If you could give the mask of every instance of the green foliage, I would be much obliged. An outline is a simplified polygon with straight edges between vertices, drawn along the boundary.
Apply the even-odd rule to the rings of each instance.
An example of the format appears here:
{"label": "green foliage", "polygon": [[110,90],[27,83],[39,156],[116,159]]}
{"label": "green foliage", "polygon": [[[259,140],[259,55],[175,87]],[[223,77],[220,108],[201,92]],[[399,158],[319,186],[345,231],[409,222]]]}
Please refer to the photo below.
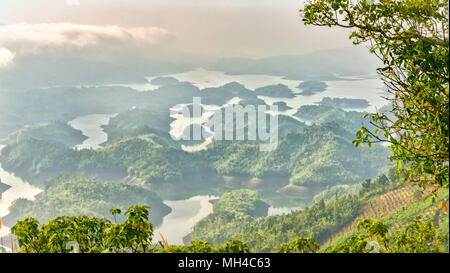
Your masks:
{"label": "green foliage", "polygon": [[2,150],[2,156],[9,158],[2,167],[6,169],[17,171],[30,181],[42,181],[59,174],[66,174],[86,176],[98,176],[106,180],[118,180],[130,175],[146,182],[154,182],[179,181],[183,175],[191,174],[209,168],[208,164],[197,155],[188,153],[182,150],[177,143],[166,134],[162,135],[159,131],[151,134],[125,138],[111,144],[99,150],[85,150],[77,151],[53,142],[33,139],[29,139],[8,146]]}
{"label": "green foliage", "polygon": [[348,241],[328,250],[328,252],[339,253],[367,253],[371,252],[394,253],[425,253],[446,252],[443,245],[448,242],[448,235],[444,236],[438,235],[436,230],[433,226],[433,222],[423,222],[421,217],[416,217],[409,222],[405,229],[396,232],[390,236],[388,228],[382,221],[365,219],[358,222],[357,226],[359,234],[352,236]]}
{"label": "green foliage", "polygon": [[302,238],[300,237],[295,237],[292,243],[285,243],[280,245],[279,248],[279,252],[282,253],[317,253],[319,250],[319,244],[315,241],[313,237]]}
{"label": "green foliage", "polygon": [[306,3],[303,12],[305,25],[334,26],[354,29],[350,37],[357,44],[369,43],[371,52],[376,54],[383,62],[383,67],[379,68],[378,72],[385,83],[391,96],[390,100],[395,120],[384,113],[377,113],[369,116],[371,124],[377,129],[371,130],[363,126],[357,133],[355,142],[357,146],[361,143],[387,142],[390,146],[393,155],[391,159],[397,161],[398,172],[404,174],[405,181],[413,182],[424,188],[430,187],[434,191],[449,187],[449,91],[449,20],[448,0],[404,0],[398,1],[382,0],[378,1],[324,0],[311,0]]}
{"label": "green foliage", "polygon": [[[149,221],[149,206],[131,206],[125,212],[123,222],[112,223],[109,219],[83,216],[73,217],[62,216],[51,220],[46,224],[40,224],[36,219],[29,217],[19,221],[12,227],[11,231],[17,238],[20,253],[66,253],[70,252],[85,253],[168,253],[247,253],[251,252],[246,244],[240,241],[234,240],[227,241],[223,246],[214,246],[204,241],[193,241],[190,246],[168,246],[161,242],[153,242],[153,226]],[[114,217],[121,216],[121,210],[117,208],[109,210]]]}
{"label": "green foliage", "polygon": [[241,189],[228,192],[222,195],[219,201],[215,203],[213,209],[214,213],[230,213],[243,214],[255,216],[266,216],[267,214],[268,205],[260,200],[257,192],[246,189]]}
{"label": "green foliage", "polygon": [[276,105],[278,107],[278,111],[286,111],[292,109],[292,107],[288,106],[286,102],[282,101],[277,101],[279,102],[275,102],[271,105]]}
{"label": "green foliage", "polygon": [[216,246],[212,245],[206,241],[199,240],[197,241],[191,241],[190,246],[182,246],[172,245],[164,247],[156,252],[169,253],[250,253],[250,250],[247,244],[237,240],[228,240],[224,245],[220,246]]}
{"label": "green foliage", "polygon": [[339,123],[341,127],[353,131],[360,129],[362,124],[368,128],[373,128],[373,126],[362,117],[367,113],[363,112],[351,111],[346,111],[342,109],[327,105],[302,105],[297,111],[294,115],[301,119],[309,122],[318,124],[322,124],[333,121]]}
{"label": "green foliage", "polygon": [[282,84],[277,84],[279,85],[272,85],[258,88],[254,91],[257,95],[264,96],[274,97],[285,98],[291,98],[295,97],[291,89],[287,86]]}
{"label": "green foliage", "polygon": [[140,186],[136,186],[124,184],[100,182],[92,179],[66,176],[60,176],[46,182],[46,190],[33,201],[25,199],[15,200],[10,208],[11,213],[9,217],[16,219],[20,219],[26,217],[33,217],[42,222],[46,222],[58,215],[85,215],[89,217],[109,217],[109,208],[114,206],[124,209],[134,204],[150,205],[152,208],[152,217],[154,223],[159,224],[164,216],[170,212],[170,208],[164,204],[160,198],[153,192]]}
{"label": "green foliage", "polygon": [[364,150],[355,149],[351,144],[352,134],[336,123],[332,122],[318,126],[310,126],[298,133],[287,134],[286,137],[280,139],[277,148],[271,152],[259,152],[259,146],[255,144],[238,144],[219,142],[215,142],[205,153],[219,174],[228,175],[258,177],[279,176],[290,177],[290,182],[297,185],[317,185],[324,186],[337,183],[354,183],[367,176],[374,176],[387,165],[387,154],[382,147],[373,147],[375,151],[369,153]]}
{"label": "green foliage", "polygon": [[[374,183],[368,191],[357,191],[352,194],[348,192],[337,197],[334,191],[334,196],[326,202],[318,197],[312,206],[286,214],[267,217],[256,217],[245,211],[238,212],[229,208],[233,208],[232,200],[236,198],[230,198],[234,193],[227,193],[224,201],[227,206],[219,206],[225,208],[217,211],[216,207],[220,201],[214,206],[213,213],[196,224],[192,234],[193,240],[205,240],[215,244],[220,244],[230,239],[244,240],[256,252],[267,252],[276,251],[280,245],[292,242],[297,237],[305,238],[312,237],[319,243],[324,243],[333,235],[352,222],[361,214],[363,209],[370,200],[378,195],[396,188],[398,180],[389,180],[387,184],[383,186]],[[283,251],[301,251],[293,246],[283,245]],[[373,180],[383,180],[384,173]],[[330,189],[324,192],[327,197]],[[241,207],[249,207],[244,203]]]}
{"label": "green foliage", "polygon": [[35,126],[27,126],[20,130],[10,134],[8,137],[8,142],[18,142],[30,138],[46,140],[58,142],[67,146],[72,147],[83,142],[87,137],[83,135],[81,131],[75,129],[63,122],[59,121],[55,121],[45,125]]}
{"label": "green foliage", "polygon": [[[224,85],[225,86],[207,88],[203,89],[199,92],[198,97],[201,97],[202,104],[208,104],[223,105],[233,98],[238,97],[242,99],[250,99],[252,100],[257,99],[257,95],[252,91],[248,89],[243,85],[237,82],[231,82]],[[192,97],[191,100],[192,103]]]}
{"label": "green foliage", "polygon": [[[400,181],[397,177],[393,177],[392,180],[388,178],[385,174],[381,174],[374,179],[373,180],[369,179],[366,179],[361,185],[362,187],[361,192],[364,193],[368,192],[375,191],[378,189],[380,189],[384,191],[385,187],[392,183],[396,183]],[[393,168],[391,168],[388,172],[392,172]]]}
{"label": "green foliage", "polygon": [[[83,216],[73,217],[62,216],[51,220],[46,224],[40,225],[36,219],[28,217],[23,220],[20,220],[12,227],[11,232],[16,236],[20,247],[19,251],[26,253],[57,253],[78,252],[85,253],[128,252],[134,253],[139,252],[147,252],[154,248],[152,244],[153,225],[149,222],[148,211],[148,207],[144,206],[132,206],[125,212],[126,220],[122,223],[112,223],[109,219]],[[116,209],[115,214],[121,214]]]}
{"label": "green foliage", "polygon": [[[20,253],[65,253],[69,252],[88,253],[227,253],[250,253],[250,249],[247,244],[239,240],[227,240],[224,245],[216,246],[202,240],[192,241],[189,246],[168,245],[165,241],[153,243],[153,226],[149,221],[148,206],[131,206],[125,213],[126,218],[122,223],[118,222],[114,223],[105,218],[91,218],[86,216],[70,217],[62,216],[51,220],[46,224],[41,225],[36,219],[28,217],[19,221],[12,227],[11,231],[17,238]],[[345,242],[333,248],[329,248],[325,252],[338,253],[366,253],[370,252],[407,253],[446,252],[442,247],[448,240],[448,236],[439,235],[431,222],[424,223],[420,217],[414,219],[402,230],[396,232],[390,236],[386,224],[378,220],[361,220],[357,225],[358,233]],[[294,237],[291,242],[280,244],[276,251],[282,253],[319,253],[319,245],[315,239],[311,237]],[[122,210],[116,208],[110,210],[113,216],[120,215]]]}
{"label": "green foliage", "polygon": [[169,131],[169,124],[170,122],[169,111],[161,111],[159,112],[136,108],[119,114],[111,119],[106,127],[105,125],[104,131],[108,134],[108,142],[120,139],[127,136],[134,136],[146,134],[150,134],[150,128],[154,128],[152,132],[161,135]]}
{"label": "green foliage", "polygon": [[387,153],[383,147],[375,147],[369,153],[367,149],[357,149],[352,146],[353,135],[339,124],[334,122],[304,128],[304,124],[286,116],[280,116],[279,128],[281,136],[276,150],[269,152],[260,152],[258,143],[251,142],[235,143],[217,141],[207,150],[194,153],[185,152],[168,134],[145,126],[132,131],[121,130],[116,139],[102,149],[77,151],[63,145],[45,140],[28,139],[9,145],[2,150],[3,168],[14,172],[31,182],[43,181],[59,174],[68,174],[80,176],[94,176],[106,180],[120,180],[128,176],[137,178],[148,184],[178,183],[200,173],[209,173],[218,176],[255,177],[259,178],[274,177],[290,178],[291,183],[305,186],[314,185],[323,186],[337,184],[355,183],[365,177],[375,175],[388,164]]}
{"label": "green foliage", "polygon": [[352,109],[359,108],[365,108],[369,106],[370,105],[368,101],[364,99],[359,99],[341,98],[337,98],[323,97],[321,101],[318,103],[321,105],[325,105],[340,108],[354,108]]}
{"label": "green foliage", "polygon": [[299,84],[298,88],[303,90],[300,94],[304,96],[310,96],[320,92],[325,91],[328,85],[326,83],[319,81],[309,80],[311,81],[303,81],[303,82]]}
{"label": "green foliage", "polygon": [[343,185],[341,184],[330,187],[328,187],[323,191],[322,191],[314,196],[313,201],[317,203],[320,199],[324,199],[325,202],[331,201],[340,197],[347,195],[355,194],[359,193],[362,188],[362,183],[356,183],[358,184],[348,185]]}
{"label": "green foliage", "polygon": [[334,232],[357,216],[364,203],[359,200],[357,196],[347,196],[325,204],[322,200],[316,203],[310,208],[282,215],[266,217],[257,217],[243,213],[238,213],[231,211],[216,211],[196,224],[192,236],[193,240],[206,240],[215,244],[220,244],[229,239],[235,239],[247,242],[251,248],[258,252],[266,252],[275,251],[281,243],[291,241],[298,237],[308,237],[312,236],[320,242],[324,241]]}

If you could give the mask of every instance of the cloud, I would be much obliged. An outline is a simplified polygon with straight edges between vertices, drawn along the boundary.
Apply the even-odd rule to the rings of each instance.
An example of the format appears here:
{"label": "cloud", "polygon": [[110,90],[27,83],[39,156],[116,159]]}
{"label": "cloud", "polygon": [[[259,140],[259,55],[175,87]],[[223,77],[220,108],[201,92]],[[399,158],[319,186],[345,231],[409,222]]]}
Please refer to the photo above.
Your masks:
{"label": "cloud", "polygon": [[80,0],[66,0],[66,4],[70,6],[79,6],[80,4]]}
{"label": "cloud", "polygon": [[12,63],[15,56],[15,53],[13,53],[9,50],[6,48],[0,48],[0,69],[6,67]]}
{"label": "cloud", "polygon": [[169,74],[184,71],[188,64],[187,60],[177,47],[181,46],[176,35],[163,28],[153,27],[128,27],[109,25],[88,25],[69,23],[55,23],[35,24],[21,23],[0,26],[0,48],[8,48],[8,51],[2,49],[1,62],[2,67],[10,64],[14,57],[14,65],[9,69],[0,69],[0,84],[16,88],[27,88],[41,86],[114,83],[121,82],[137,82],[144,81],[146,76],[153,75]]}
{"label": "cloud", "polygon": [[44,47],[66,47],[80,49],[92,47],[102,47],[130,45],[141,46],[154,46],[168,41],[174,38],[166,29],[151,27],[127,28],[116,26],[107,26],[85,25],[65,23],[28,24],[26,23],[0,26],[0,46],[5,46],[14,50],[19,53],[35,50]]}

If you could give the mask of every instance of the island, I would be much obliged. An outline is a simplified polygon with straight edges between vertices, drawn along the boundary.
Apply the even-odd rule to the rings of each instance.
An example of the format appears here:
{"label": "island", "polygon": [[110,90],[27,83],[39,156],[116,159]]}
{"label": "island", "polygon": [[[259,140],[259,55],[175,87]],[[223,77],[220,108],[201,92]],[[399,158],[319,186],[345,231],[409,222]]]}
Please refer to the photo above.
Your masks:
{"label": "island", "polygon": [[317,104],[322,105],[335,107],[340,108],[363,109],[366,108],[370,105],[368,101],[364,99],[360,99],[342,98],[337,98],[323,97],[321,102],[317,102]]}
{"label": "island", "polygon": [[300,86],[296,87],[302,90],[304,90],[298,95],[309,96],[314,95],[314,94],[325,91],[328,86],[327,84],[321,81],[311,80],[308,81],[304,81],[298,85]]}
{"label": "island", "polygon": [[278,84],[276,85],[271,85],[255,89],[255,93],[258,95],[263,96],[273,97],[286,98],[291,98],[295,97],[292,90],[287,86],[282,84]]}
{"label": "island", "polygon": [[285,103],[287,102],[281,101],[277,101],[272,104],[272,105],[276,106],[274,105],[278,106],[278,111],[286,111],[291,109],[293,108],[289,106]]}

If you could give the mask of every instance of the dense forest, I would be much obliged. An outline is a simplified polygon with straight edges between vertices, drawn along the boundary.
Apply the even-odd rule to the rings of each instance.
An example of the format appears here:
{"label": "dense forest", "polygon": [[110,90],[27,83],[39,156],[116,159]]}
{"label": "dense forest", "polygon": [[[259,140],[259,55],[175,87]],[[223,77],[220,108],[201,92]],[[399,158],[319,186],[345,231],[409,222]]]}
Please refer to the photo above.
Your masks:
{"label": "dense forest", "polygon": [[113,207],[117,207],[122,209],[126,209],[136,203],[149,206],[151,207],[152,222],[156,225],[161,223],[163,217],[169,213],[171,209],[163,203],[161,199],[154,193],[149,190],[136,186],[119,183],[107,183],[85,178],[65,176],[60,176],[46,182],[45,190],[36,201],[31,201],[27,199],[16,199],[10,208],[11,212],[5,220],[13,222],[28,217],[34,217],[41,222],[47,222],[56,215],[84,215],[90,217],[107,217],[112,220],[109,210]]}
{"label": "dense forest", "polygon": [[[392,1],[310,0],[300,11],[304,25],[323,26],[350,29],[350,38],[355,45],[370,45],[369,51],[380,59],[379,66],[361,65],[358,50],[327,51],[296,56],[280,56],[257,59],[235,58],[217,60],[206,66],[226,77],[233,75],[265,75],[279,78],[280,82],[297,81],[293,86],[280,83],[251,88],[236,81],[203,87],[207,79],[195,84],[169,76],[160,76],[163,70],[184,71],[192,66],[163,65],[148,83],[157,87],[150,91],[121,86],[51,86],[27,88],[0,89],[0,155],[1,171],[14,176],[14,183],[37,186],[43,191],[32,198],[20,198],[12,202],[7,215],[0,219],[0,230],[4,222],[11,227],[11,252],[162,253],[242,253],[257,252],[306,253],[366,253],[373,252],[400,253],[449,252],[449,150],[448,1],[403,0]],[[194,141],[176,139],[172,133],[178,120],[174,110],[185,105],[192,113],[194,96],[202,99],[201,111],[214,105],[222,115],[227,105],[235,99],[240,106],[278,106],[281,114],[265,112],[266,124],[270,128],[269,117],[276,116],[278,122],[276,148],[270,151],[261,151],[262,140],[227,141],[206,138]],[[167,202],[185,200],[206,194],[212,212],[194,223],[185,245],[172,245],[155,229],[172,210]],[[332,82],[370,80],[375,72],[384,84],[378,93],[386,97],[386,105],[378,110],[369,100],[325,94]],[[76,146],[89,138],[69,124],[74,118],[91,114],[108,114],[114,116],[101,128],[108,138],[97,148],[81,149]],[[247,115],[244,121],[245,138],[251,128],[261,129],[261,124]],[[191,119],[181,130],[191,137],[194,130],[213,119],[197,124]],[[283,213],[269,214],[270,209],[289,209]],[[188,150],[202,143],[209,143],[204,149]],[[76,241],[77,247],[67,249],[67,243]],[[308,103],[299,102],[295,99],[313,99]],[[233,125],[238,117],[233,113]]]}
{"label": "dense forest", "polygon": [[[213,187],[223,186],[223,177],[231,177],[239,182],[252,179],[271,180],[278,179],[278,184],[271,186],[276,190],[288,185],[310,187],[313,192],[337,184],[350,184],[355,183],[367,177],[373,177],[382,169],[388,166],[388,154],[383,146],[356,149],[352,144],[354,137],[353,132],[344,128],[338,120],[317,125],[307,126],[289,117],[279,119],[279,129],[281,138],[275,151],[269,152],[260,152],[258,143],[216,141],[205,151],[189,153],[182,150],[180,144],[163,131],[149,126],[154,124],[154,117],[143,110],[133,110],[113,118],[106,128],[109,134],[107,145],[97,150],[77,150],[60,142],[48,139],[29,137],[20,139],[4,148],[1,155],[3,167],[38,185],[58,174],[65,174],[94,177],[104,180],[119,181],[128,177],[139,179],[145,185],[159,187],[166,185],[180,185],[189,188],[191,192],[195,192],[197,188],[206,186]],[[180,181],[188,181],[198,174],[208,174],[209,178],[205,183],[186,185]],[[130,115],[134,116],[133,121],[126,122]],[[148,120],[137,118],[145,115]],[[358,113],[360,120],[363,113]]]}
{"label": "dense forest", "polygon": [[[251,249],[257,252],[275,252],[282,243],[289,243],[297,237],[313,237],[323,249],[330,248],[330,240],[332,235],[338,233],[345,227],[350,225],[364,213],[368,214],[368,205],[373,200],[384,194],[398,189],[398,179],[395,175],[395,171],[391,170],[387,176],[383,174],[377,177],[373,181],[369,180],[360,183],[361,189],[355,192],[349,187],[348,191],[334,192],[334,196],[326,202],[324,198],[317,200],[311,207],[307,207],[303,210],[277,216],[263,217],[256,215],[252,209],[237,210],[232,208],[239,203],[235,200],[249,200],[243,205],[239,206],[243,208],[255,208],[255,198],[242,198],[243,193],[249,195],[252,193],[240,192],[231,192],[221,198],[214,206],[214,212],[196,225],[192,236],[192,240],[204,240],[217,245],[223,244],[229,239],[245,241]],[[424,202],[417,198],[412,204],[402,203],[395,209],[399,210],[381,219],[390,227],[406,224],[410,220],[417,216],[425,216],[417,206],[428,207],[433,207],[432,202]],[[448,234],[448,215],[440,215],[441,223],[438,233],[442,235]],[[448,195],[448,191],[444,191],[436,198],[440,201],[444,200]],[[434,220],[434,215],[426,215],[425,220],[430,221]],[[348,238],[355,233],[344,234]],[[379,209],[383,210],[385,206],[390,204],[384,204]],[[448,252],[448,241],[444,244]],[[346,241],[340,238],[341,243]],[[399,218],[400,214],[404,217]]]}

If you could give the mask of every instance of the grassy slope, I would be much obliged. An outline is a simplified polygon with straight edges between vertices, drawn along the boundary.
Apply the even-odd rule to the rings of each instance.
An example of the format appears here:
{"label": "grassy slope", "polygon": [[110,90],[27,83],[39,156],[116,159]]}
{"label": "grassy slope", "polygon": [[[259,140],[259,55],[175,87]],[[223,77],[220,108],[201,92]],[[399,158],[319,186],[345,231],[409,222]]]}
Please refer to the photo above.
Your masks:
{"label": "grassy slope", "polygon": [[[391,232],[395,232],[402,227],[410,220],[417,216],[422,216],[425,221],[433,221],[438,208],[439,202],[447,199],[449,194],[448,190],[443,190],[439,192],[435,202],[433,203],[431,198],[422,200],[414,196],[416,189],[411,186],[405,186],[380,195],[374,196],[364,208],[359,216],[350,224],[346,226],[336,233],[322,245],[323,249],[343,242],[356,233],[356,223],[362,219],[380,219],[387,224]],[[439,219],[440,225],[438,229],[440,233],[448,233],[448,214],[441,212]]]}

